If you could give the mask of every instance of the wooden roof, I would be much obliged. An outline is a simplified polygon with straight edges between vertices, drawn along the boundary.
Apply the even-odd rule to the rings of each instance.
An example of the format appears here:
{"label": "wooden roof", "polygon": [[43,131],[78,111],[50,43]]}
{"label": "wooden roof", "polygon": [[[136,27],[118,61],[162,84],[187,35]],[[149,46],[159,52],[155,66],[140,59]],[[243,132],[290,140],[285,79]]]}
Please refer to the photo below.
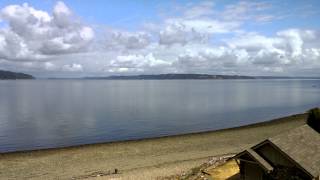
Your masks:
{"label": "wooden roof", "polygon": [[258,154],[253,150],[250,148],[251,149],[247,149],[246,152],[250,154],[249,155],[255,159],[267,172],[271,172],[273,169],[273,167],[264,159]]}
{"label": "wooden roof", "polygon": [[[273,167],[262,157],[256,152],[252,149],[250,148],[238,154],[233,158],[238,159],[241,161],[245,161],[251,163],[255,163],[262,167],[265,171],[269,172],[273,171]],[[251,158],[249,159],[244,156],[248,155]]]}
{"label": "wooden roof", "polygon": [[274,137],[267,139],[271,142],[276,146],[289,157],[302,167],[306,171],[314,177],[318,177],[320,173],[320,134],[307,125],[303,125],[303,126],[296,128],[285,133],[280,134]]}
{"label": "wooden roof", "polygon": [[309,175],[315,178],[320,176],[320,134],[307,125],[304,125],[289,131],[268,139],[236,155],[235,158],[239,158],[243,155],[248,153],[252,157],[261,165],[268,171],[273,167],[268,163],[267,163],[265,159],[255,152],[255,149],[267,143],[269,143],[275,147],[279,151],[286,156]]}

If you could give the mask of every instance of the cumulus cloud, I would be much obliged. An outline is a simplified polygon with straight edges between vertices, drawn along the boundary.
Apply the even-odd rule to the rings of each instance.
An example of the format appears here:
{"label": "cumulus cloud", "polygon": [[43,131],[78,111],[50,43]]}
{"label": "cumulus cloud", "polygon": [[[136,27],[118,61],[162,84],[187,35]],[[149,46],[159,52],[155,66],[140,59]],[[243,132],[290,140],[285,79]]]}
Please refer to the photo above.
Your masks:
{"label": "cumulus cloud", "polygon": [[308,61],[306,54],[310,52],[310,47],[313,47],[314,50],[320,47],[314,43],[318,38],[315,31],[310,30],[288,29],[276,33],[276,36],[272,37],[268,37],[254,33],[248,33],[248,34],[233,38],[226,43],[232,48],[237,49],[242,48],[249,52],[253,63],[256,64],[266,65],[279,64],[286,65],[290,64],[294,64]]}
{"label": "cumulus cloud", "polygon": [[[234,20],[230,19],[227,20],[220,17],[226,16],[221,12],[219,12],[214,9],[214,3],[209,1],[205,1],[197,4],[188,4],[184,7],[177,8],[180,9],[182,16],[172,17],[166,17],[161,25],[157,24],[159,32],[159,43],[163,45],[167,45],[180,44],[184,45],[188,43],[207,43],[211,37],[216,35],[223,34],[231,33],[237,31],[241,24],[241,23],[238,19]],[[155,24],[149,23],[146,26],[153,29],[157,29]]]}
{"label": "cumulus cloud", "polygon": [[257,51],[261,49],[267,49],[271,51],[279,51],[280,46],[284,46],[283,41],[284,40],[277,37],[268,37],[255,33],[248,33],[246,34],[242,34],[231,39],[229,39],[225,42],[232,48],[241,48],[245,49],[249,51]]}
{"label": "cumulus cloud", "polygon": [[171,25],[172,26],[167,26],[164,30],[160,31],[159,36],[159,43],[162,44],[167,45],[171,45],[176,43],[181,44],[185,44],[189,41],[190,43],[190,41],[188,38],[188,32],[186,32],[183,26]]}
{"label": "cumulus cloud", "polygon": [[151,40],[151,36],[149,33],[143,32],[135,32],[119,31],[115,31],[117,30],[110,32],[106,32],[111,34],[109,38],[107,40],[107,48],[115,49],[119,48],[130,49],[139,49],[144,48],[148,45],[149,45]]}
{"label": "cumulus cloud", "polygon": [[31,61],[44,59],[51,55],[74,53],[85,51],[94,36],[93,28],[82,24],[79,20],[78,22],[71,11],[64,3],[59,1],[54,7],[52,15],[44,11],[35,9],[26,3],[22,5],[9,5],[0,10],[0,16],[3,21],[8,23],[9,27],[0,29],[0,57],[7,60],[26,60]]}
{"label": "cumulus cloud", "polygon": [[240,25],[236,22],[222,22],[214,20],[206,19],[186,19],[177,18],[173,19],[167,19],[165,22],[164,29],[160,31],[159,38],[159,43],[166,45],[178,44],[195,43],[204,43],[208,41],[210,35],[215,34],[228,33],[235,29]]}
{"label": "cumulus cloud", "polygon": [[54,71],[58,69],[58,67],[54,64],[51,62],[45,62],[44,65],[45,70],[52,71]]}
{"label": "cumulus cloud", "polygon": [[229,68],[233,68],[241,66],[247,63],[248,59],[249,59],[248,54],[245,50],[241,50],[228,48],[223,46],[217,47],[206,47],[204,46],[198,49],[190,49],[184,53],[179,55],[175,65],[180,68],[188,72],[196,72],[200,70],[207,73],[212,71],[212,70],[216,71],[219,69],[221,70]]}
{"label": "cumulus cloud", "polygon": [[39,59],[44,58],[45,56],[41,54],[35,54],[33,50],[29,48],[27,43],[20,36],[13,32],[9,30],[5,29],[1,29],[0,32],[0,57],[1,59],[12,60],[22,60],[20,59],[26,60],[34,58]]}
{"label": "cumulus cloud", "polygon": [[151,53],[150,53],[146,55],[135,54],[131,55],[120,55],[118,56],[108,64],[107,71],[110,72],[140,72],[140,73],[157,70],[171,66],[171,62],[165,61],[157,58]]}
{"label": "cumulus cloud", "polygon": [[77,64],[73,63],[74,64],[68,64],[63,66],[62,69],[64,71],[74,72],[78,72],[81,71],[79,72],[83,71],[83,68],[81,64]]}
{"label": "cumulus cloud", "polygon": [[267,23],[277,19],[275,14],[266,13],[273,7],[268,3],[243,1],[218,7],[211,1],[190,3],[179,8],[178,12],[165,16],[161,16],[157,22],[148,22],[142,25],[127,29],[105,25],[90,26],[84,23],[73,13],[67,5],[60,1],[55,4],[51,13],[34,8],[28,4],[6,6],[0,10],[0,19],[7,25],[0,27],[0,63],[2,67],[26,69],[39,72],[56,73],[76,75],[90,75],[131,74],[182,73],[239,74],[256,75],[276,73],[280,75],[291,75],[298,72],[305,72],[309,74],[319,74],[320,64],[320,34],[318,30],[297,28],[288,28],[280,29],[273,33],[254,32],[246,26],[251,23],[267,26]]}
{"label": "cumulus cloud", "polygon": [[311,71],[313,71],[313,76],[319,70],[320,58],[319,54],[317,53],[320,48],[319,43],[316,43],[316,39],[320,39],[314,35],[318,33],[312,30],[292,29],[288,29],[277,32],[274,36],[269,37],[257,34],[255,35],[238,37],[229,42],[229,47],[238,49],[242,48],[248,52],[248,56],[250,64],[247,65],[254,67],[261,70],[261,72],[273,73],[291,75],[298,73],[306,73],[310,74]]}
{"label": "cumulus cloud", "polygon": [[289,74],[303,68],[301,67],[307,67],[314,70],[320,67],[319,44],[315,43],[318,38],[316,31],[311,30],[287,29],[276,33],[275,36],[266,36],[256,33],[245,33],[226,40],[224,45],[217,46],[205,44],[200,46],[187,46],[183,47],[186,51],[179,54],[177,59],[173,64],[178,70],[185,72],[212,72],[216,73],[237,72],[248,74],[256,74],[260,72],[281,74],[285,73]]}
{"label": "cumulus cloud", "polygon": [[316,35],[315,31],[307,30],[292,29],[288,29],[288,30],[281,31],[277,33],[277,35],[285,39],[290,52],[291,52],[292,57],[296,57],[302,54],[304,43],[305,42],[316,39]]}
{"label": "cumulus cloud", "polygon": [[[218,45],[210,43],[188,43],[181,45],[181,43],[164,46],[155,42],[151,42],[143,48],[137,49],[130,49],[130,51],[108,51],[108,55],[99,53],[94,57],[98,58],[105,57],[103,63],[98,65],[102,67],[103,73],[116,74],[129,74],[180,73],[200,73],[223,74],[237,74],[258,75],[272,73],[287,75],[294,72],[301,67],[308,67],[308,71],[319,68],[320,49],[317,43],[317,32],[309,30],[288,29],[280,31],[273,36],[267,36],[257,33],[243,33],[239,35],[232,36],[225,41]],[[295,55],[297,51],[292,51],[292,41],[289,35],[293,32],[298,32],[298,39],[302,39],[301,54]]]}

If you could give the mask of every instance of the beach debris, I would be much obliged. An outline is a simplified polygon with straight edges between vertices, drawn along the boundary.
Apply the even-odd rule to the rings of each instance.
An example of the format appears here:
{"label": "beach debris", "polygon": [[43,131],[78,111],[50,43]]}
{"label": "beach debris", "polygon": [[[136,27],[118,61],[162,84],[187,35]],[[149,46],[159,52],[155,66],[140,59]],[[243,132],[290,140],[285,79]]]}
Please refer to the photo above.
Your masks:
{"label": "beach debris", "polygon": [[204,163],[197,167],[195,167],[186,172],[181,173],[181,174],[169,176],[167,177],[157,178],[160,180],[212,180],[212,179],[206,171],[208,167],[213,168],[214,168],[222,164],[226,163],[226,161],[234,156],[234,154],[224,154],[226,155],[214,156],[209,158],[207,162]]}
{"label": "beach debris", "polygon": [[102,171],[98,171],[90,173],[90,174],[78,176],[76,177],[75,177],[70,178],[74,180],[79,179],[86,179],[92,177],[111,176],[109,175],[119,174],[119,171],[116,167],[114,170]]}

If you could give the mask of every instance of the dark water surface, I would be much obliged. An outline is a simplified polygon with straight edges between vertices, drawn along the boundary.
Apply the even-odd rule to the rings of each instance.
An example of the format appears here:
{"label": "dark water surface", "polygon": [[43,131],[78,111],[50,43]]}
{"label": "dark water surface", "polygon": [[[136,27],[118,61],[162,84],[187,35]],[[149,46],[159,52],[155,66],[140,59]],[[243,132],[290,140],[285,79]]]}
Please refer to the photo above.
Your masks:
{"label": "dark water surface", "polygon": [[320,80],[128,80],[26,80],[17,81],[0,81],[0,152],[67,146],[151,137],[220,129],[259,122],[286,115],[303,112],[310,108],[320,105]]}

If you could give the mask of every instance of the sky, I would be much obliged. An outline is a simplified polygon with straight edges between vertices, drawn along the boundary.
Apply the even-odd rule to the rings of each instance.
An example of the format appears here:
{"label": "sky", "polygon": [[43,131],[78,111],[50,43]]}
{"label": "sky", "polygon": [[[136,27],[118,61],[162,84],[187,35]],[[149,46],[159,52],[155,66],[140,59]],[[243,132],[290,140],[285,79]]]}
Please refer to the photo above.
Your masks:
{"label": "sky", "polygon": [[68,0],[63,1],[45,0],[41,1],[35,0],[24,1],[18,0],[0,0],[0,69],[29,73],[37,77],[76,77],[122,75],[173,73],[194,73],[236,75],[296,76],[320,76],[320,0],[277,0],[255,1],[215,0],[211,1],[159,0],[119,0],[115,1],[93,0],[88,1]]}

